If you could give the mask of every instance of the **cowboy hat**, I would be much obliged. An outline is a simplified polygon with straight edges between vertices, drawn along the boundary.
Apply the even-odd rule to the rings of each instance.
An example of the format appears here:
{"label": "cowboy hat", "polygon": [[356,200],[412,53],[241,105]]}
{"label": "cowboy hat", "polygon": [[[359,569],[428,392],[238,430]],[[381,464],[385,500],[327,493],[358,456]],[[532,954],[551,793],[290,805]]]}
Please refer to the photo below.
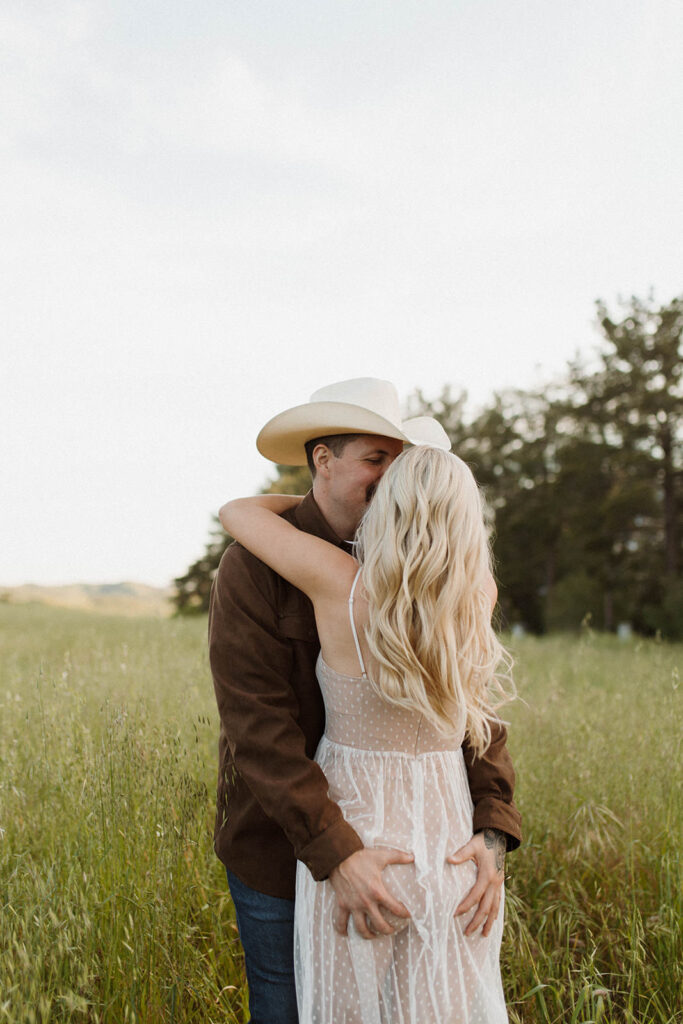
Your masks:
{"label": "cowboy hat", "polygon": [[328,385],[313,393],[308,403],[291,408],[277,415],[267,422],[257,437],[257,447],[260,453],[273,462],[293,466],[306,465],[305,443],[313,438],[349,433],[374,434],[398,439],[407,444],[427,444],[449,451],[451,444],[442,426],[433,418],[423,416],[402,420],[397,390],[390,382],[373,378],[357,378]]}

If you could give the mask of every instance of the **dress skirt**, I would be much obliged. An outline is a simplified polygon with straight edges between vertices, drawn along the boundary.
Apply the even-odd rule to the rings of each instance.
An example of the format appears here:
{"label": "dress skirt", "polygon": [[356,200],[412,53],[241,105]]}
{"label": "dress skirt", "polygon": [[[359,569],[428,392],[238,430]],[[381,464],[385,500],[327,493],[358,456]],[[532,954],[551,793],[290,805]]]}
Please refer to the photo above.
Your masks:
{"label": "dress skirt", "polygon": [[355,828],[366,847],[391,847],[414,854],[414,863],[388,866],[383,875],[388,889],[410,910],[410,920],[387,917],[396,928],[394,935],[363,939],[349,920],[348,936],[340,936],[333,927],[335,894],[329,881],[316,882],[303,864],[298,865],[295,912],[295,968],[300,1024],[505,1024],[508,1020],[500,977],[499,960],[503,919],[503,905],[489,936],[463,934],[475,909],[456,919],[453,912],[477,879],[474,862],[455,866],[445,861],[472,837],[472,806],[462,749],[432,750],[417,755],[389,750],[367,750],[336,742],[324,735],[316,755],[330,786],[330,797],[338,803],[346,820]]}

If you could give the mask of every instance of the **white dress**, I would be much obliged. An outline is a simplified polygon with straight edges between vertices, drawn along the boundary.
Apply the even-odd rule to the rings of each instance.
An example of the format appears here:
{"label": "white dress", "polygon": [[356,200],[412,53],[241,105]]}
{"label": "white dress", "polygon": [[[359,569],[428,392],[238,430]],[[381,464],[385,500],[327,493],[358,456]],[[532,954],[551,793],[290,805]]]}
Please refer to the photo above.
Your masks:
{"label": "white dress", "polygon": [[508,1021],[499,969],[503,906],[489,936],[463,934],[474,910],[456,919],[453,912],[476,879],[474,862],[453,866],[445,860],[472,837],[472,805],[460,738],[444,738],[418,713],[393,707],[376,695],[367,678],[353,620],[353,597],[357,576],[349,600],[350,617],[362,672],[360,678],[341,675],[318,658],[317,673],[325,703],[327,725],[315,756],[329,783],[329,793],[367,847],[389,847],[414,853],[414,863],[388,866],[383,874],[387,887],[411,912],[410,920],[388,917],[396,927],[394,935],[363,939],[349,920],[348,936],[340,936],[333,927],[334,892],[329,881],[316,882],[302,862],[297,868],[295,918],[295,971],[300,1024],[504,1024]]}

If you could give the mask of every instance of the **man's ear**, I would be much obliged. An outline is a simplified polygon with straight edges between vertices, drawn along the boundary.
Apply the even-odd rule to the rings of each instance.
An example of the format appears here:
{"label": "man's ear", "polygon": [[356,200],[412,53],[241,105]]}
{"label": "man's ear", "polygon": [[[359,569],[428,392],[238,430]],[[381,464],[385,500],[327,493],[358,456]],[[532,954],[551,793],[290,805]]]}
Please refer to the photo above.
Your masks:
{"label": "man's ear", "polygon": [[313,450],[312,457],[316,470],[316,474],[320,474],[325,477],[329,475],[329,464],[332,457],[332,453],[326,444],[320,443]]}

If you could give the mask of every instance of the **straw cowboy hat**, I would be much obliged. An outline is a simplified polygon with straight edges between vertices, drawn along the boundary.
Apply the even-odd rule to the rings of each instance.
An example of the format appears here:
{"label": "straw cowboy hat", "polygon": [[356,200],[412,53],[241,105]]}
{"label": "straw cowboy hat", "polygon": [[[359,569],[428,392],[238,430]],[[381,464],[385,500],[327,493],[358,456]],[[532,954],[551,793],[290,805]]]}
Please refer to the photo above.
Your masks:
{"label": "straw cowboy hat", "polygon": [[390,382],[373,378],[357,378],[328,385],[314,392],[307,403],[289,409],[273,417],[262,429],[257,438],[257,447],[260,453],[273,462],[293,466],[306,465],[305,443],[315,438],[348,433],[374,434],[398,439],[407,444],[427,444],[449,451],[451,444],[442,426],[433,418],[424,416],[401,420],[397,389]]}

